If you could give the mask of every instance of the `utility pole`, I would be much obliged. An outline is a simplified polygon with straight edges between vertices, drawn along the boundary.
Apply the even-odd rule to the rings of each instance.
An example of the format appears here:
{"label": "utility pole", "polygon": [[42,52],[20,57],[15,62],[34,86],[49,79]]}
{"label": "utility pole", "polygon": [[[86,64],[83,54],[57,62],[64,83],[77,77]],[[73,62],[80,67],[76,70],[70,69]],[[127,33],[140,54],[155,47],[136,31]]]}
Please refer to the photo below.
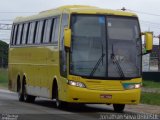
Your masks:
{"label": "utility pole", "polygon": [[158,50],[158,71],[160,71],[160,34],[158,37],[159,41]]}

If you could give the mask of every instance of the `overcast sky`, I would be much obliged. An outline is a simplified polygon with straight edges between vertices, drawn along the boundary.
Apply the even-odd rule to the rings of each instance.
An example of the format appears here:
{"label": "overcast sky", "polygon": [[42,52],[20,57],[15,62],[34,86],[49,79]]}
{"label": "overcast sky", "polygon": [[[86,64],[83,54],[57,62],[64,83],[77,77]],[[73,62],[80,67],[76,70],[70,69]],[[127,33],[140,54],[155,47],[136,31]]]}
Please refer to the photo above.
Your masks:
{"label": "overcast sky", "polygon": [[[39,12],[42,11],[55,8],[64,5],[89,5],[96,6],[101,8],[112,9],[120,9],[123,7],[124,7],[129,10],[135,11],[138,14],[141,26],[141,30],[144,31],[149,31],[149,30],[154,32],[154,35],[159,35],[160,33],[160,0],[0,0],[0,23],[12,23],[11,19],[12,20],[17,16],[26,16],[34,14]],[[3,40],[7,42],[8,44],[10,37],[10,31],[8,31],[0,30],[0,40]],[[156,38],[155,41],[157,40]]]}

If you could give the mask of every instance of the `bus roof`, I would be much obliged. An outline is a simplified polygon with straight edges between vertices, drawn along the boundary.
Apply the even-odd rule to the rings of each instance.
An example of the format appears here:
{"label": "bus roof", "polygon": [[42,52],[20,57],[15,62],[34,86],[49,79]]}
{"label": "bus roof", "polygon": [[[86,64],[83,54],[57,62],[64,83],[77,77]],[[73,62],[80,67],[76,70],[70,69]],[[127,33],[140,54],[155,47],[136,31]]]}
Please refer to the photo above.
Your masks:
{"label": "bus roof", "polygon": [[81,14],[104,14],[113,15],[128,16],[137,16],[136,14],[129,12],[122,11],[118,10],[104,9],[92,6],[88,6],[74,5],[70,5],[66,6],[58,7],[59,8],[49,10],[43,11],[36,15],[25,17],[17,17],[14,21],[14,23],[16,23],[28,21],[34,20],[38,19],[43,18],[54,16],[61,15],[63,12],[64,10],[64,12]]}

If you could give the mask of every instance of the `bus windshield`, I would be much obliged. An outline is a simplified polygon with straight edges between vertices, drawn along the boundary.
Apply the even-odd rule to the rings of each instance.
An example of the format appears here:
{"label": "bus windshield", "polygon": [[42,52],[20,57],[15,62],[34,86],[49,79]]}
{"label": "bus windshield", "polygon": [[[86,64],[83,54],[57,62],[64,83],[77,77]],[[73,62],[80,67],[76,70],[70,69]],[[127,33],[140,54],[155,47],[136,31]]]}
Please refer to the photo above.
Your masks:
{"label": "bus windshield", "polygon": [[137,18],[133,17],[108,16],[96,15],[72,15],[71,19],[72,41],[70,56],[70,73],[76,75],[88,77],[92,77],[115,78],[119,79],[122,78],[131,78],[140,77],[141,73],[141,44],[140,31],[138,22]]}

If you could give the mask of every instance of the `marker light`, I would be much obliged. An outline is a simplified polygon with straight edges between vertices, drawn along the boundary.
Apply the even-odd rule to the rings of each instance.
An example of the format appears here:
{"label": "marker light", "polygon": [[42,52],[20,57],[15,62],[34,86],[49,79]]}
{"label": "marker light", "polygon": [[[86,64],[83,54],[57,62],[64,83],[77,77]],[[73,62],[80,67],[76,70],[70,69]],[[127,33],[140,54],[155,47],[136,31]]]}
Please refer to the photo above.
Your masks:
{"label": "marker light", "polygon": [[87,87],[83,84],[85,83],[75,81],[69,80],[68,79],[68,84],[72,86],[84,88],[85,88]]}

